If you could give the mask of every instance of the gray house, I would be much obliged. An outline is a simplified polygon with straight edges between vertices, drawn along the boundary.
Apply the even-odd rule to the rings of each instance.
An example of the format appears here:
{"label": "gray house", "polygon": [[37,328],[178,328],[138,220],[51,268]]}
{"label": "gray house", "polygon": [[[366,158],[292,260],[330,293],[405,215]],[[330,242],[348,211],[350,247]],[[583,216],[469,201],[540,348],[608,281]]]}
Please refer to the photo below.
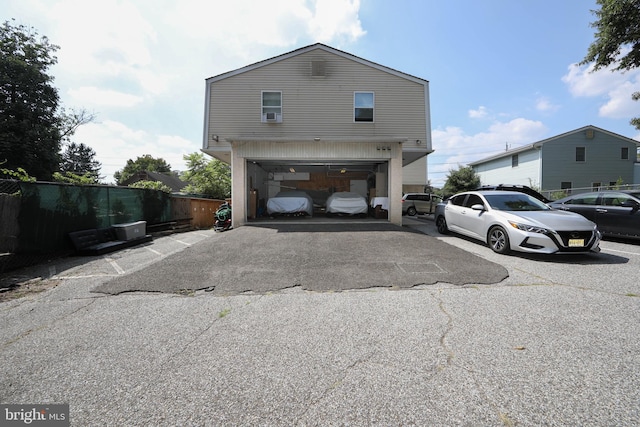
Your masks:
{"label": "gray house", "polygon": [[637,153],[640,142],[590,125],[569,132],[495,155],[469,164],[479,176],[483,185],[512,184],[534,186],[546,191],[575,188],[588,189],[614,185],[620,180],[624,184],[640,184],[640,164],[637,157]]}
{"label": "gray house", "polygon": [[388,204],[388,218],[391,223],[402,224],[401,201],[403,191],[422,190],[427,182],[427,155],[432,152],[428,81],[383,66],[322,44],[315,44],[210,78],[206,80],[203,152],[230,164],[232,171],[233,226],[241,226],[258,215],[264,202],[282,190],[295,189],[318,195],[336,191],[350,191],[359,193],[368,199],[383,198]]}

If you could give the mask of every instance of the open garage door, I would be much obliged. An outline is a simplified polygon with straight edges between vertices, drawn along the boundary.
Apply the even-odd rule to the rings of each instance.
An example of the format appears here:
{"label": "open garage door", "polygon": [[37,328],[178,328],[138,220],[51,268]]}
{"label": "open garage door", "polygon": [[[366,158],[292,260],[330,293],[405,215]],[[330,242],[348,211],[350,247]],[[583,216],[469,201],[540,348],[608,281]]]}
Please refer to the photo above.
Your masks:
{"label": "open garage door", "polygon": [[[247,213],[247,220],[258,220],[267,218],[300,216],[321,217],[360,217],[381,216],[380,210],[370,209],[371,202],[387,195],[388,187],[388,164],[387,160],[373,161],[304,161],[247,159],[246,165],[248,190]],[[294,200],[290,197],[298,197],[301,200]],[[360,206],[365,203],[365,210]],[[282,200],[278,197],[289,197]]]}

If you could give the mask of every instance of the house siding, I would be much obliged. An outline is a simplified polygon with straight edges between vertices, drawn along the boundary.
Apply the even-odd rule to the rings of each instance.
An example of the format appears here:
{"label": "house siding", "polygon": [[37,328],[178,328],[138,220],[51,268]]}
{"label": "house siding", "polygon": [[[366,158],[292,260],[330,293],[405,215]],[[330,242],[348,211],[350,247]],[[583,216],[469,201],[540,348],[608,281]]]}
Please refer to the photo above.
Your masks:
{"label": "house siding", "polygon": [[414,185],[425,186],[427,180],[426,171],[426,158],[422,158],[408,165],[403,168],[403,183],[405,186],[410,185]]}
{"label": "house siding", "polygon": [[518,157],[518,166],[512,167],[512,155],[505,156],[473,167],[474,170],[480,178],[482,185],[488,185],[509,184],[533,186],[540,186],[540,161],[539,152],[536,148],[530,150],[517,153]]}
{"label": "house siding", "polygon": [[[431,144],[427,128],[427,114],[425,100],[425,85],[406,79],[323,50],[315,50],[213,82],[210,89],[209,110],[209,134],[237,138],[264,138],[293,137],[308,141],[314,138],[331,139],[394,137],[406,138],[405,147],[417,147],[431,151]],[[265,90],[282,91],[282,123],[261,123],[261,93]],[[353,96],[354,91],[370,91],[375,93],[375,122],[353,122]],[[325,60],[327,77],[311,77],[311,61]],[[207,137],[209,147],[229,145],[222,139],[216,142]]]}
{"label": "house siding", "polygon": [[[509,183],[535,186],[547,191],[560,190],[562,182],[571,182],[573,188],[589,188],[596,182],[606,185],[621,180],[623,184],[639,183],[638,166],[636,153],[640,143],[629,138],[592,126],[582,128],[495,156],[469,164],[480,176],[483,184]],[[576,162],[576,147],[585,147],[585,162]],[[511,155],[519,154],[519,167],[511,168]],[[621,148],[628,148],[628,159],[621,159]]]}
{"label": "house siding", "polygon": [[[595,130],[592,138],[587,138],[586,132],[578,132],[567,135],[563,138],[546,142],[543,147],[543,180],[544,188],[551,190],[560,188],[563,181],[571,181],[573,188],[580,188],[591,187],[592,183],[597,182],[607,185],[620,179],[627,184],[634,182],[634,168],[636,148],[636,144],[613,136],[607,133]],[[586,157],[584,162],[577,162],[575,158],[576,154],[576,147],[586,147]],[[629,147],[629,160],[621,160],[621,147]]]}

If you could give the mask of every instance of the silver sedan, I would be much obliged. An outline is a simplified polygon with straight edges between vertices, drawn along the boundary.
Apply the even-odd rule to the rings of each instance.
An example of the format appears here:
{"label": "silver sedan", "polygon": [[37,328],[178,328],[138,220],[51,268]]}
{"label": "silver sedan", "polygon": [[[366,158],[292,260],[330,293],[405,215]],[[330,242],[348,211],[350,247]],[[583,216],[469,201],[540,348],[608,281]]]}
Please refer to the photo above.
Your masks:
{"label": "silver sedan", "polygon": [[595,224],[578,214],[555,210],[538,200],[524,193],[507,191],[486,191],[480,192],[473,191],[456,194],[436,207],[435,220],[439,232],[445,234],[451,231],[485,242],[493,251],[503,254],[513,251],[550,254],[555,252],[572,253],[599,252],[600,234]]}

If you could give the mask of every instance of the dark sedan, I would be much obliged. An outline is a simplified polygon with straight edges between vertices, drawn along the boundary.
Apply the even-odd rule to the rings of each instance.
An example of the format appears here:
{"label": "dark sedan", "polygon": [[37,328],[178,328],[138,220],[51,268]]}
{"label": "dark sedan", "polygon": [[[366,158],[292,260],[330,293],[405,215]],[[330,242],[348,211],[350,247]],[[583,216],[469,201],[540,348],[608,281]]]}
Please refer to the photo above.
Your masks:
{"label": "dark sedan", "polygon": [[608,191],[603,191],[577,194],[563,198],[548,204],[555,209],[570,211],[578,213],[597,224],[598,228],[603,235],[614,237],[640,238],[640,190],[630,191]]}

